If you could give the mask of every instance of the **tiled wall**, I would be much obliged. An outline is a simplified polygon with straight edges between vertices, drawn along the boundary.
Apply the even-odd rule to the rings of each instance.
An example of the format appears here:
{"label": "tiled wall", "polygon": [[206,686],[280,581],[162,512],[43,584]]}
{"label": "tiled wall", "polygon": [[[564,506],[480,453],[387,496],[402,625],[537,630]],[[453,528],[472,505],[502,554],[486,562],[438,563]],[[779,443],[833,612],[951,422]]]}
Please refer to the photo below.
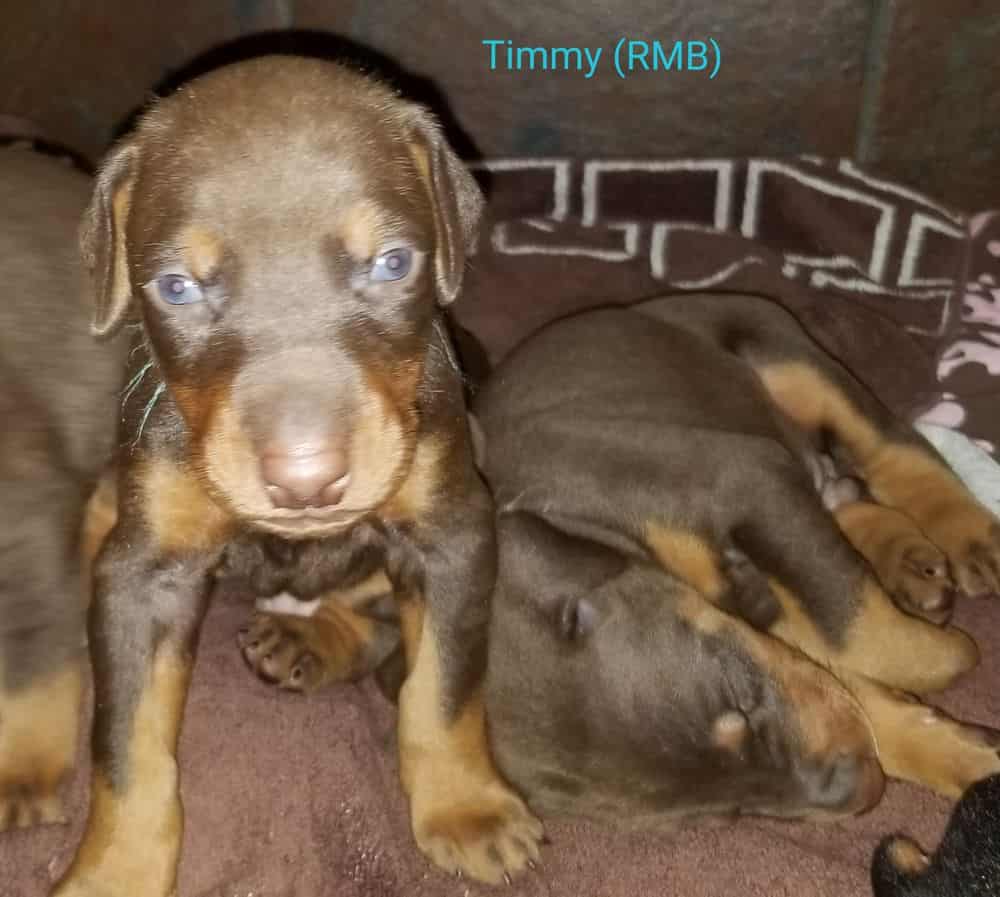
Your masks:
{"label": "tiled wall", "polygon": [[[1000,204],[1000,1],[992,0],[745,0],[713,4],[693,0],[613,2],[609,0],[555,0],[533,5],[507,0],[175,0],[172,4],[103,0],[99,3],[46,0],[6,5],[0,36],[0,112],[33,118],[51,134],[89,155],[99,154],[122,119],[163,75],[221,41],[271,29],[315,29],[339,34],[378,51],[427,81],[446,99],[456,121],[482,155],[692,156],[809,153],[853,156],[869,166],[969,210]],[[616,75],[609,54],[621,38],[661,42],[669,51],[676,41],[715,39],[723,54],[716,78],[695,71],[637,72],[625,81]],[[484,39],[513,40],[516,46],[604,48],[592,78],[577,72],[490,70]]]}

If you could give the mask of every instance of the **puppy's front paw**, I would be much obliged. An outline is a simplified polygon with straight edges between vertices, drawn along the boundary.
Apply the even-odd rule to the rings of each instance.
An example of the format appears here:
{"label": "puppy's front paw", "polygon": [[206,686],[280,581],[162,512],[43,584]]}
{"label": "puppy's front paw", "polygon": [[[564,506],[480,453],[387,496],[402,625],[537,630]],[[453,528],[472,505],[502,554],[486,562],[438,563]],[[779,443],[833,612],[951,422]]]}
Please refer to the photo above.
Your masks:
{"label": "puppy's front paw", "polygon": [[415,803],[413,823],[415,838],[420,849],[438,866],[448,872],[461,874],[492,884],[508,881],[539,859],[539,845],[544,833],[542,825],[519,797],[498,781],[485,783],[475,790],[463,789],[446,798],[430,796],[428,801]]}
{"label": "puppy's front paw", "polygon": [[766,630],[773,624],[781,612],[780,604],[772,589],[766,574],[743,552],[730,546],[722,552],[721,572],[729,587],[720,600],[720,605],[725,609],[741,617],[757,629]]}
{"label": "puppy's front paw", "polygon": [[55,890],[51,892],[51,897],[120,897],[120,893],[90,879],[67,879],[58,885]]}
{"label": "puppy's front paw", "polygon": [[943,624],[949,619],[953,610],[957,590],[950,574],[947,558],[936,546],[923,539],[914,539],[902,550],[895,570],[878,571],[888,591],[902,608],[916,615],[935,623]]}
{"label": "puppy's front paw", "polygon": [[1000,595],[1000,522],[984,508],[969,501],[952,512],[942,515],[926,527],[927,535],[947,556],[955,583],[964,594],[975,597],[990,595]]}
{"label": "puppy's front paw", "polygon": [[73,666],[15,692],[0,692],[0,831],[42,824],[63,823],[67,820],[57,789],[72,768],[76,750],[81,680],[79,666]]}
{"label": "puppy's front paw", "polygon": [[64,824],[67,820],[62,801],[58,795],[44,792],[29,786],[13,787],[7,786],[5,794],[0,795],[0,831],[12,828],[23,828],[36,825],[53,824]]}
{"label": "puppy's front paw", "polygon": [[238,641],[243,658],[254,673],[264,681],[292,691],[307,692],[317,688],[331,677],[322,657],[310,649],[306,632],[311,624],[311,619],[281,614],[255,613],[248,626],[239,632]]}

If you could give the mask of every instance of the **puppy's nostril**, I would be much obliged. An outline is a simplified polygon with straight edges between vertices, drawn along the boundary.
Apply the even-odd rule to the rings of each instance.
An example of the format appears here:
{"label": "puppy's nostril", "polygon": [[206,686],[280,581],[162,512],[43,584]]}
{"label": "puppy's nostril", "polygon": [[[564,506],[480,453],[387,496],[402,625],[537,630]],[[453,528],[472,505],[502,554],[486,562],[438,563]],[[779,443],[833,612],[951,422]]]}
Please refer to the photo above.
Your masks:
{"label": "puppy's nostril", "polygon": [[350,482],[347,453],[337,448],[326,448],[318,451],[304,452],[278,449],[265,452],[261,459],[261,474],[270,498],[275,507],[293,509],[333,507],[340,503]]}

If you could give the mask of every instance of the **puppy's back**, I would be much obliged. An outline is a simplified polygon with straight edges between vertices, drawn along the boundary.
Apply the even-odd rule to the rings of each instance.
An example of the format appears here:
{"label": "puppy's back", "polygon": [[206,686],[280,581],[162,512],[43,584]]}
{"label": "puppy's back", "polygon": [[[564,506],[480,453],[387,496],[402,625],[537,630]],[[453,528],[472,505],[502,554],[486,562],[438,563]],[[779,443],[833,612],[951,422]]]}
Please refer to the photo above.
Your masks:
{"label": "puppy's back", "polygon": [[113,409],[121,371],[122,345],[99,345],[89,333],[90,310],[86,280],[79,258],[77,231],[91,191],[91,179],[64,160],[17,148],[0,149],[0,281],[4,297],[0,305],[0,362],[8,405],[14,403],[15,409],[5,408],[6,428],[38,429],[41,417],[69,467],[76,475],[93,476],[109,451],[113,435]]}

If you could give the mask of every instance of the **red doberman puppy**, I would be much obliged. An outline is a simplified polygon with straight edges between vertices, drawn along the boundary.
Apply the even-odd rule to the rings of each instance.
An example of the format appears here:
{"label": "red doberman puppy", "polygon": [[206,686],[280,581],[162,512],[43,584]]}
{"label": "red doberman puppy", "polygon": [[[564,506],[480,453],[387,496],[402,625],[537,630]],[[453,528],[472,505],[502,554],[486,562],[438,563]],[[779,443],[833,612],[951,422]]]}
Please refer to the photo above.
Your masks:
{"label": "red doberman puppy", "polygon": [[486,740],[482,689],[496,557],[492,501],[473,464],[461,382],[441,313],[458,294],[481,206],[481,194],[427,112],[338,64],[296,57],[263,57],[202,76],[151,108],[104,162],[83,228],[82,245],[97,291],[93,331],[108,336],[131,318],[142,324],[128,364],[118,459],[117,521],[96,562],[90,635],[96,694],[90,815],[79,851],[54,893],[60,897],[166,897],[174,891],[182,822],[175,751],[197,634],[213,577],[227,564],[251,575],[258,562],[275,589],[306,599],[384,568],[395,587],[409,671],[401,696],[399,731],[401,771],[417,843],[438,865],[493,883],[517,872],[536,857],[542,827],[495,771]]}

